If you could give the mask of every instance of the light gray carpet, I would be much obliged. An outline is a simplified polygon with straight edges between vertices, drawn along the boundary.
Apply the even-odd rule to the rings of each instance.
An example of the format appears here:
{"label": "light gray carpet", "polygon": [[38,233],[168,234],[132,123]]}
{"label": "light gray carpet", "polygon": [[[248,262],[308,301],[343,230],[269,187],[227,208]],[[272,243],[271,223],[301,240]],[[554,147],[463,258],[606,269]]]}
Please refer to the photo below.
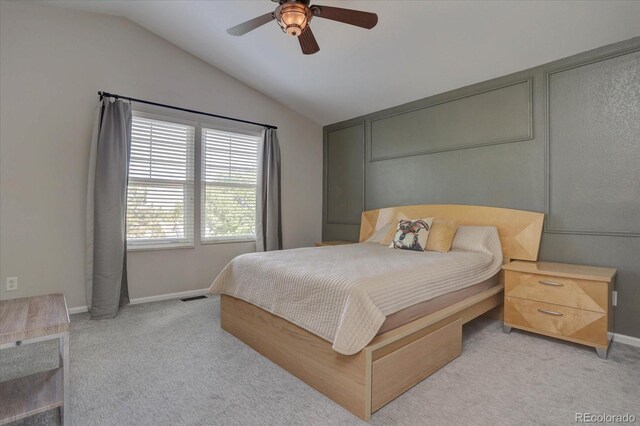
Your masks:
{"label": "light gray carpet", "polygon": [[[89,321],[86,314],[73,315],[71,338],[71,408],[73,425],[355,425],[364,423],[219,328],[219,297],[190,302],[171,301],[128,306],[113,320]],[[607,361],[599,360],[592,349],[516,331],[506,336],[497,321],[479,319],[465,326],[463,355],[376,413],[369,422],[374,425],[482,425],[575,424],[575,412],[635,414],[640,423],[640,349],[614,343]],[[57,366],[56,343],[41,343],[0,351],[0,381]],[[56,424],[57,412],[50,411],[19,424]]]}

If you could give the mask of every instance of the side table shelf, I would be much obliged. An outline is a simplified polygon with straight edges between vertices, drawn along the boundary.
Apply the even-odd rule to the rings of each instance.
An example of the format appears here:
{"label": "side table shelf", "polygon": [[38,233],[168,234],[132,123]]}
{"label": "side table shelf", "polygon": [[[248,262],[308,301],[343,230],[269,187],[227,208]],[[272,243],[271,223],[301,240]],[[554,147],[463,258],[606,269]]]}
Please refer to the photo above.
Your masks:
{"label": "side table shelf", "polygon": [[63,426],[70,424],[68,399],[69,395],[69,318],[65,300],[62,294],[49,295],[0,301],[0,350],[26,344],[55,339],[59,340],[59,367],[27,376],[0,382],[0,425],[5,424],[59,407]]}
{"label": "side table shelf", "polygon": [[12,422],[29,416],[38,413],[62,406],[64,401],[63,394],[63,372],[62,368],[57,368],[0,383],[0,398],[2,401],[0,408],[0,417],[2,422]]}

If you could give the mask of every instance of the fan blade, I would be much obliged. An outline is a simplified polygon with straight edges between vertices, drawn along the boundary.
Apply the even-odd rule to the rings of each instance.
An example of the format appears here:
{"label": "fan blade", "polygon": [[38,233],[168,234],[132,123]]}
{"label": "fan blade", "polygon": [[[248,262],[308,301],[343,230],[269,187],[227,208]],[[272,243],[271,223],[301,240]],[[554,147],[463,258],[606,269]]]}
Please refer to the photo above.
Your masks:
{"label": "fan blade", "polygon": [[368,29],[372,28],[377,24],[378,20],[377,14],[373,13],[349,9],[325,6],[313,5],[311,8],[315,16],[340,22]]}
{"label": "fan blade", "polygon": [[275,19],[272,12],[265,14],[237,25],[228,29],[227,28],[227,33],[234,36],[241,36],[271,21]]}
{"label": "fan blade", "polygon": [[308,55],[316,53],[320,50],[319,46],[309,26],[307,26],[305,30],[298,36],[299,41],[303,54]]}

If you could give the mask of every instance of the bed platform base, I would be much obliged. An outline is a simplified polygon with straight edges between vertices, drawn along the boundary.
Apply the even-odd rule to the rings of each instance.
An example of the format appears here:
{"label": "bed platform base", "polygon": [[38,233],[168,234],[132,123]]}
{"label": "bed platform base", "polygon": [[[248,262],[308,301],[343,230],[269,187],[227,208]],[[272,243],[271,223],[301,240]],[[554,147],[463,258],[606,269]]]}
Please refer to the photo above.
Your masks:
{"label": "bed platform base", "polygon": [[[345,356],[333,351],[330,343],[283,319],[241,300],[225,295],[221,295],[221,324],[223,328],[263,355],[362,419],[369,419],[371,414],[460,355],[463,324],[485,313],[498,318],[502,318],[503,276],[500,272],[499,284],[485,291],[376,337],[361,351],[355,355]],[[360,241],[364,241],[385,224],[391,223],[399,213],[411,217],[431,217],[444,220],[456,220],[460,226],[494,226],[498,229],[502,245],[504,262],[514,259],[533,261],[537,260],[544,221],[544,213],[482,206],[458,205],[417,205],[384,208],[362,212]]]}
{"label": "bed platform base", "polygon": [[503,298],[503,285],[499,284],[481,293],[376,337],[358,354],[347,356],[333,351],[330,343],[295,325],[256,306],[228,295],[221,295],[221,327],[278,365],[362,419],[368,420],[373,413],[460,355],[462,346],[462,325],[475,318],[501,305]]}

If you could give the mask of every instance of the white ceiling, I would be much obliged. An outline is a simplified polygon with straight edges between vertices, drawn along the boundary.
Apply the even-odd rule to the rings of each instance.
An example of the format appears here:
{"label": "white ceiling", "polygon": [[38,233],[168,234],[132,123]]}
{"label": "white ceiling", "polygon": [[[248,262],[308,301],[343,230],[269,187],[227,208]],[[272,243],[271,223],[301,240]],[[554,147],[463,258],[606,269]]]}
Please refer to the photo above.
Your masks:
{"label": "white ceiling", "polygon": [[319,53],[309,56],[302,55],[297,40],[282,33],[274,21],[241,37],[231,37],[224,31],[229,27],[273,10],[276,4],[268,0],[242,1],[190,1],[55,0],[54,4],[79,9],[123,16],[319,123],[327,124],[347,119],[524,69],[594,48],[640,35],[640,1],[462,1],[318,0],[319,4],[377,12],[380,21],[374,29],[367,30],[319,18],[313,19],[311,26],[321,49]]}

